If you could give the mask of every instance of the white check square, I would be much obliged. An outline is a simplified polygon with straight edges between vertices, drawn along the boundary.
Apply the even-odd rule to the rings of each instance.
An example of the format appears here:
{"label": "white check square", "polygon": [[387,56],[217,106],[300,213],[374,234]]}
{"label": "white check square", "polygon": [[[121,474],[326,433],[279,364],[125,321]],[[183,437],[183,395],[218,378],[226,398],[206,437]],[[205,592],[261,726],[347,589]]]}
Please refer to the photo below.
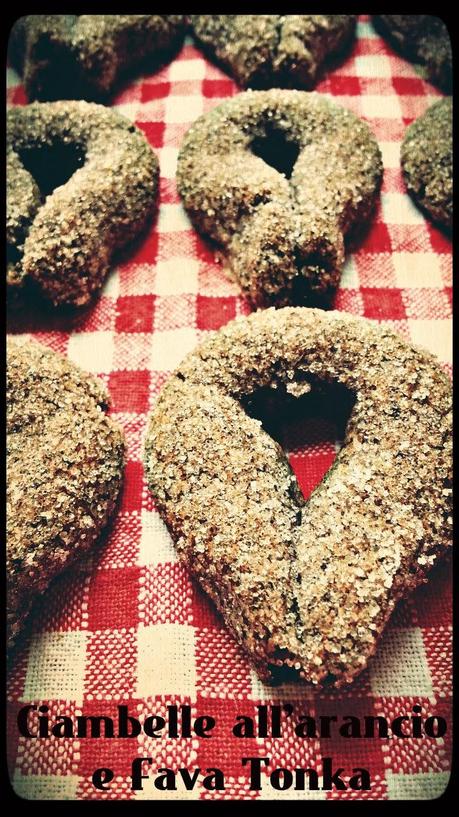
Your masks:
{"label": "white check square", "polygon": [[138,648],[137,684],[136,695],[140,697],[150,698],[156,695],[168,695],[196,697],[195,633],[193,626],[169,623],[139,627],[137,636]]}
{"label": "white check square", "polygon": [[394,95],[387,96],[375,95],[363,95],[361,98],[361,103],[362,115],[369,118],[388,119],[399,119],[402,115],[400,104],[397,97]]}
{"label": "white check square", "polygon": [[12,786],[16,794],[21,798],[32,801],[49,800],[76,800],[78,787],[80,779],[77,775],[41,775],[33,774],[23,775],[17,770],[12,781]]}
{"label": "white check square", "polygon": [[259,677],[255,670],[251,668],[250,673],[251,698],[258,701],[269,700],[282,700],[286,701],[297,697],[301,695],[302,701],[313,700],[313,695],[311,686],[302,681],[290,682],[285,682],[275,686],[264,683]]}
{"label": "white check square", "polygon": [[177,556],[172,539],[166,527],[159,514],[155,511],[149,511],[143,510],[141,517],[141,535],[138,558],[138,564],[142,566],[147,566],[176,562]]}
{"label": "white check square", "polygon": [[200,58],[198,59],[182,59],[176,60],[170,65],[169,72],[169,79],[172,81],[181,81],[200,80],[205,77],[206,66],[205,61]]}
{"label": "white check square", "polygon": [[381,194],[381,200],[383,216],[383,220],[388,224],[407,225],[420,225],[424,224],[425,220],[423,215],[413,202],[409,196],[403,193],[392,192]]}
{"label": "white check square", "polygon": [[193,350],[197,342],[197,335],[196,330],[189,328],[178,328],[178,329],[162,331],[156,331],[153,336],[151,350],[151,369],[155,371],[171,372],[175,369],[187,354]]}
{"label": "white check square", "polygon": [[439,258],[434,253],[408,252],[396,252],[392,257],[395,273],[397,286],[401,288],[441,288],[443,285]]}
{"label": "white check square", "polygon": [[160,172],[162,177],[170,179],[174,179],[176,175],[178,151],[178,148],[168,147],[164,147],[156,151],[159,156],[160,164]]}
{"label": "white check square", "polygon": [[394,773],[389,769],[386,774],[388,798],[390,800],[433,800],[439,798],[446,788],[450,778],[450,772],[430,772],[410,774],[398,773]]}
{"label": "white check square", "polygon": [[132,122],[135,122],[138,117],[139,110],[140,106],[138,102],[125,103],[122,103],[114,106],[115,110],[120,114],[124,116]]}
{"label": "white check square", "polygon": [[74,333],[70,336],[68,346],[68,358],[87,371],[96,374],[111,372],[113,357],[113,344],[114,346],[113,333],[110,331],[95,331],[89,332]]}
{"label": "white check square", "polygon": [[102,292],[105,297],[109,297],[115,300],[119,295],[119,288],[120,284],[119,279],[119,271],[116,269],[112,269],[108,275],[105,281]]}
{"label": "white check square", "polygon": [[378,650],[369,665],[371,689],[374,695],[381,696],[433,696],[432,683],[421,630],[417,628],[394,629],[386,631]]}
{"label": "white check square", "polygon": [[191,224],[185,211],[181,204],[162,204],[160,208],[157,226],[158,233],[180,232],[191,229]]}
{"label": "white check square", "polygon": [[165,122],[169,124],[184,123],[191,123],[203,113],[203,97],[198,95],[184,96],[177,96],[171,95],[165,99]]}
{"label": "white check square", "polygon": [[7,88],[12,88],[17,86],[21,83],[21,79],[15,70],[8,66],[7,71]]}
{"label": "white check square", "polygon": [[358,20],[357,25],[356,35],[358,38],[373,39],[378,37],[377,33],[370,22]]}
{"label": "white check square", "polygon": [[198,290],[198,283],[199,263],[195,260],[190,258],[178,256],[157,264],[154,274],[154,290],[155,294],[165,296],[183,294],[196,294]]}
{"label": "white check square", "polygon": [[400,143],[395,141],[388,141],[384,142],[379,142],[379,146],[382,154],[383,162],[383,166],[386,168],[395,169],[399,169],[400,165]]}
{"label": "white check square", "polygon": [[356,75],[360,77],[383,78],[390,78],[392,74],[390,62],[386,56],[382,55],[362,55],[355,57]]}
{"label": "white check square", "polygon": [[452,364],[452,324],[450,320],[446,319],[439,319],[421,320],[409,319],[408,324],[411,338],[414,344],[421,346],[427,349],[444,363]]}
{"label": "white check square", "polygon": [[341,280],[340,287],[346,289],[359,289],[359,280],[357,268],[354,260],[350,255],[345,262]]}
{"label": "white check square", "polygon": [[36,636],[32,643],[29,656],[22,700],[26,701],[56,699],[75,701],[77,705],[81,705],[83,701],[84,685],[86,665],[86,651],[87,633],[79,631],[67,631],[65,632],[46,632]]}

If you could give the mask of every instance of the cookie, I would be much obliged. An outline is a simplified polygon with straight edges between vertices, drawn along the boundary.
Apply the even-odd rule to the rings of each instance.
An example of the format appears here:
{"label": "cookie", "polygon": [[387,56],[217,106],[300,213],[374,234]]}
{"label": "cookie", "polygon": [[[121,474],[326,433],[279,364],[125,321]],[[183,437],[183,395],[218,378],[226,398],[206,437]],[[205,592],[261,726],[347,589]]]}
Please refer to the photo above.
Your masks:
{"label": "cookie", "polygon": [[89,302],[95,292],[102,286],[114,254],[141,233],[155,212],[159,180],[159,162],[140,130],[116,111],[83,100],[31,104],[9,109],[7,121],[7,237],[8,259],[7,282],[11,295],[26,283],[33,283],[44,297],[56,305],[81,306]]}
{"label": "cookie", "polygon": [[248,91],[231,98],[196,120],[184,138],[178,155],[177,186],[185,207],[194,226],[223,250],[228,267],[244,291],[256,306],[296,304],[317,305],[321,299],[330,298],[339,282],[344,262],[344,237],[353,228],[360,227],[369,219],[378,196],[382,177],[382,162],[380,150],[368,126],[354,114],[321,95],[302,91],[273,89],[269,91]]}
{"label": "cookie", "polygon": [[89,15],[30,15],[22,17],[16,22],[10,34],[9,53],[12,64],[22,76],[29,100],[49,101],[65,99],[83,99],[102,102],[115,91],[125,76],[140,71],[146,60],[150,61],[149,70],[157,69],[171,58],[182,41],[184,30],[184,21],[181,15]]}
{"label": "cookie", "polygon": [[[303,679],[316,684],[347,684],[365,667],[398,599],[424,581],[427,571],[451,544],[451,385],[433,355],[412,346],[387,328],[344,313],[298,308],[261,311],[229,323],[184,359],[161,393],[148,423],[144,458],[148,485],[173,538],[179,555],[218,607],[229,630],[243,647],[263,680]],[[325,478],[305,503],[282,449],[244,409],[244,400],[264,390],[296,396],[322,389],[335,382],[348,389],[355,399],[342,447]]]}
{"label": "cookie", "polygon": [[113,513],[122,478],[124,457],[124,442],[121,430],[105,413],[110,398],[101,382],[86,374],[69,361],[36,343],[9,337],[7,352],[7,572],[8,602],[7,613],[8,645],[12,646],[23,627],[35,600],[45,594],[52,579],[76,559],[90,550]]}
{"label": "cookie", "polygon": [[356,24],[357,15],[191,15],[190,19],[196,39],[206,52],[234,76],[239,85],[244,87],[261,88],[283,87],[309,90],[314,87],[330,60],[342,54],[352,41]]}
{"label": "cookie", "polygon": [[375,15],[373,19],[375,27],[403,57],[415,63],[426,78],[449,94],[452,89],[452,55],[451,42],[448,30],[444,22],[439,17],[432,15],[410,15]]}
{"label": "cookie", "polygon": [[435,103],[420,117],[408,127],[401,148],[401,164],[407,189],[419,205],[434,221],[448,230],[452,229],[453,203],[453,145],[452,122],[452,98],[444,98]]}

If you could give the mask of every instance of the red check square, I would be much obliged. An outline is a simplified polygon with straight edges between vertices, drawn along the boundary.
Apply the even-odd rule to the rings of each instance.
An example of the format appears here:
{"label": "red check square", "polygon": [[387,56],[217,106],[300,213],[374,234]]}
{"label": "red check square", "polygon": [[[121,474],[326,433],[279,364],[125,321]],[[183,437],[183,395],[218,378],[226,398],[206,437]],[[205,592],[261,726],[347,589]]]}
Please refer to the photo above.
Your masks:
{"label": "red check square", "polygon": [[392,84],[395,91],[399,94],[413,96],[417,95],[421,96],[425,96],[425,85],[422,79],[411,77],[392,76]]}
{"label": "red check square", "polygon": [[203,330],[215,330],[226,324],[236,316],[236,302],[234,297],[208,297],[197,295],[197,328]]}
{"label": "red check square", "polygon": [[378,253],[391,252],[392,248],[390,235],[387,225],[380,221],[376,221],[371,224],[360,249],[366,252],[373,252]]}
{"label": "red check square", "polygon": [[162,122],[135,122],[138,128],[143,131],[148,141],[153,148],[158,148],[163,146],[164,138],[165,124]]}
{"label": "red check square", "polygon": [[138,371],[115,371],[110,373],[109,380],[109,389],[112,400],[112,407],[115,412],[137,413],[145,413],[149,407],[150,379],[150,373],[147,371]]}
{"label": "red check square", "polygon": [[153,326],[155,297],[152,295],[140,295],[136,296],[131,296],[119,297],[116,303],[117,312],[115,325],[118,332],[134,332],[151,333]]}
{"label": "red check square", "polygon": [[167,97],[170,92],[171,86],[169,82],[158,82],[154,83],[142,84],[141,99],[142,102],[147,102],[154,99],[160,98]]}
{"label": "red check square", "polygon": [[328,79],[329,79],[330,92],[334,95],[341,96],[341,95],[350,96],[359,95],[361,90],[360,85],[360,81],[358,77],[348,76],[336,74],[332,74]]}
{"label": "red check square", "polygon": [[366,318],[381,319],[398,320],[406,318],[406,311],[400,289],[368,288],[361,287],[361,293],[363,298],[364,308],[364,314]]}
{"label": "red check square", "polygon": [[143,463],[134,461],[128,461],[125,466],[124,480],[121,499],[120,512],[131,512],[135,510],[140,511],[142,504],[142,489],[144,481]]}
{"label": "red check square", "polygon": [[127,566],[121,569],[114,568],[97,570],[94,574],[90,583],[88,599],[88,626],[91,631],[108,630],[137,627],[139,622],[138,603],[140,568],[136,566]]}
{"label": "red check square", "polygon": [[333,463],[336,456],[336,452],[331,444],[329,444],[325,453],[315,453],[311,455],[305,454],[290,454],[289,459],[290,464],[294,472],[301,490],[306,500],[309,497],[313,490],[321,481]]}
{"label": "red check square", "polygon": [[229,79],[204,79],[202,83],[202,90],[203,96],[210,98],[216,97],[221,98],[231,96],[234,92],[235,85],[233,81]]}

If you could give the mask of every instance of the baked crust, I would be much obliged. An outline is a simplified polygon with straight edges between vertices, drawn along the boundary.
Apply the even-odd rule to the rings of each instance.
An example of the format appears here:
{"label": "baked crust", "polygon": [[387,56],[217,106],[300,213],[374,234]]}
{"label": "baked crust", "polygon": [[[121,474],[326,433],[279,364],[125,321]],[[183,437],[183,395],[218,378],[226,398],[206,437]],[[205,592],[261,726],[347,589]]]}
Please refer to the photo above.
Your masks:
{"label": "baked crust", "polygon": [[[329,299],[339,282],[344,261],[344,237],[352,228],[363,225],[370,216],[378,196],[382,177],[382,162],[380,150],[368,126],[352,113],[319,94],[301,91],[273,89],[269,91],[248,91],[226,101],[198,119],[187,132],[179,152],[177,171],[177,187],[194,227],[223,248],[229,268],[249,298],[258,306],[297,304],[318,305],[320,299]],[[294,160],[288,179],[289,169],[270,166],[290,153]],[[264,150],[273,155],[266,162],[263,157]]]}
{"label": "baked crust", "polygon": [[52,579],[76,559],[90,550],[113,512],[121,484],[124,465],[124,438],[120,427],[104,413],[110,400],[102,382],[86,374],[72,363],[35,342],[19,340],[9,337],[7,349],[7,610],[8,645],[12,647],[25,623],[34,601],[45,593]]}
{"label": "baked crust", "polygon": [[[37,103],[10,108],[7,119],[7,238],[10,262],[6,279],[12,294],[29,279],[39,286],[41,293],[55,305],[84,306],[102,285],[108,271],[113,253],[135,238],[144,228],[155,211],[159,184],[159,166],[158,159],[141,132],[125,117],[103,106],[82,101]],[[48,156],[49,176],[53,170],[64,175],[64,181],[51,190],[40,191],[31,171],[25,168],[31,158],[42,167]],[[66,162],[71,151],[71,178],[65,179]],[[46,173],[42,173],[44,186],[49,182]],[[52,156],[55,150],[60,151],[56,159]]]}
{"label": "baked crust", "polygon": [[309,90],[313,88],[332,59],[342,56],[354,37],[357,15],[191,15],[190,19],[195,37],[206,52],[234,76],[237,82],[244,87],[260,88],[283,87]]}
{"label": "baked crust", "polygon": [[404,177],[408,190],[418,204],[433,220],[450,231],[452,227],[453,207],[453,145],[452,122],[452,98],[444,98],[435,103],[420,117],[408,127],[401,148],[401,163]]}
{"label": "baked crust", "polygon": [[418,65],[418,70],[422,71],[429,80],[447,93],[452,93],[452,53],[451,42],[448,30],[444,22],[438,17],[434,15],[410,15],[374,15],[373,20],[377,31],[389,41],[391,45],[407,59]]}
{"label": "baked crust", "polygon": [[[412,346],[388,329],[344,313],[298,308],[260,311],[229,323],[186,358],[164,388],[151,415],[145,443],[145,468],[149,486],[175,541],[178,554],[216,604],[231,632],[244,648],[263,680],[276,679],[286,671],[316,684],[349,682],[364,668],[398,599],[423,582],[427,571],[451,543],[451,385],[433,356]],[[241,407],[241,399],[261,388],[299,392],[335,381],[356,395],[343,444],[332,468],[305,504],[281,447]]]}
{"label": "baked crust", "polygon": [[149,58],[149,70],[156,69],[171,59],[182,41],[184,30],[184,18],[180,15],[90,15],[28,15],[20,18],[12,28],[9,44],[9,55],[12,63],[22,76],[29,100],[50,101],[64,99],[83,99],[95,101],[103,101],[114,92],[126,75],[141,70],[143,63]]}

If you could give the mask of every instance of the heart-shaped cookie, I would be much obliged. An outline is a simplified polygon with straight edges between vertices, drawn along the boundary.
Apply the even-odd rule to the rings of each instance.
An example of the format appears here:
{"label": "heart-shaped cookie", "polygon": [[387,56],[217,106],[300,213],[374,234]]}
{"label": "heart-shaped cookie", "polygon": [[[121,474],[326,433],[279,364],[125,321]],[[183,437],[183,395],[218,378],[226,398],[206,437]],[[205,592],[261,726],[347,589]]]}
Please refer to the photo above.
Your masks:
{"label": "heart-shaped cookie", "polygon": [[233,74],[237,82],[244,87],[261,88],[280,87],[310,89],[315,85],[327,64],[341,55],[353,39],[357,15],[239,15],[191,15],[190,19],[195,37],[207,53]]}
{"label": "heart-shaped cookie", "polygon": [[118,87],[121,80],[142,69],[156,70],[173,56],[183,39],[184,21],[182,15],[129,15],[123,14],[43,15],[34,14],[20,17],[12,27],[9,43],[9,59],[23,77],[24,84],[29,100],[42,100],[82,99],[102,101]]}
{"label": "heart-shaped cookie", "polygon": [[[300,308],[262,311],[227,325],[186,358],[161,393],[151,417],[146,439],[145,463],[148,482],[182,558],[217,605],[228,627],[245,649],[262,678],[270,679],[286,671],[315,683],[350,681],[366,664],[397,600],[424,580],[426,572],[450,543],[451,503],[451,386],[432,355],[411,346],[390,330],[346,314]],[[263,387],[295,393],[333,381],[346,387],[356,396],[343,445],[331,470],[305,504],[282,449],[243,408],[241,401]]]}

